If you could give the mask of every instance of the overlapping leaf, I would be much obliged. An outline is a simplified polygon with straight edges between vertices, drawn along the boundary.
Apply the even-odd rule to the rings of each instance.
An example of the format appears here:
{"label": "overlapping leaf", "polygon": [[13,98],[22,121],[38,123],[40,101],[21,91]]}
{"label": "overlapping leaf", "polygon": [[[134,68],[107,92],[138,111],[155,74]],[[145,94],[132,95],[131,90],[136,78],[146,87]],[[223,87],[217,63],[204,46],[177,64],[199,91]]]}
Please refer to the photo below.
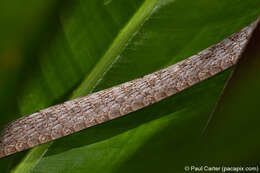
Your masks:
{"label": "overlapping leaf", "polygon": [[[104,1],[86,1],[68,2],[59,13],[55,35],[34,55],[38,58],[28,74],[27,80],[23,81],[20,97],[16,99],[19,105],[20,115],[28,114],[50,105],[64,101],[72,97],[76,97],[109,87],[144,75],[177,62],[209,46],[218,42],[255,20],[260,13],[260,3],[256,0],[247,1],[235,0],[231,1],[203,0],[194,1],[184,0],[151,0],[139,1],[108,0]],[[188,147],[197,139],[216,103],[230,71],[226,71],[215,77],[154,105],[126,116],[89,129],[84,130],[76,134],[55,141],[52,145],[48,144],[37,147],[25,154],[25,159],[19,162],[16,168],[10,167],[16,172],[87,172],[170,172],[183,169],[184,161],[189,159]],[[1,160],[2,163],[19,157],[15,155]]]}

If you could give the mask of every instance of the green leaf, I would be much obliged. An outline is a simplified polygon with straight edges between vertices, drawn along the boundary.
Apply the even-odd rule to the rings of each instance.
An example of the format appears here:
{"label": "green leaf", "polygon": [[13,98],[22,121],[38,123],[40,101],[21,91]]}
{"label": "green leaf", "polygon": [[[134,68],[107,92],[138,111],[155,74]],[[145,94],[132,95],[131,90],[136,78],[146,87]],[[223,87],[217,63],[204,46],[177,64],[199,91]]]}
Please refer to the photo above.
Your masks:
{"label": "green leaf", "polygon": [[[260,120],[258,107],[260,106],[259,99],[260,95],[259,91],[260,85],[258,74],[260,73],[260,53],[259,49],[260,43],[260,25],[258,25],[239,61],[221,97],[218,105],[216,108],[204,133],[203,140],[203,150],[201,151],[203,158],[212,164],[221,164],[220,161],[224,162],[227,165],[236,165],[234,164],[257,166],[260,160],[259,153],[259,147],[260,143],[259,136],[260,132],[259,125],[259,120]],[[210,155],[207,153],[215,153]]]}
{"label": "green leaf", "polygon": [[[38,50],[31,53],[38,59],[33,60],[26,68],[28,72],[20,83],[19,97],[14,97],[14,102],[18,103],[20,115],[25,115],[60,102],[119,84],[155,71],[186,58],[209,46],[218,42],[255,20],[260,13],[260,2],[253,0],[248,1],[236,0],[229,1],[223,0],[199,0],[195,1],[183,0],[134,0],[126,1],[122,0],[88,1],[81,0],[73,2],[64,2],[63,7],[59,10],[56,18],[56,25],[47,25],[54,28],[52,37],[40,42]],[[187,149],[200,135],[210,114],[213,110],[230,71],[230,70],[218,75],[164,101],[123,117],[82,131],[47,144],[36,147],[27,152],[20,153],[0,160],[1,166],[10,161],[18,164],[14,164],[3,170],[7,172],[51,172],[141,172],[172,172],[183,169],[185,158],[190,158]],[[8,114],[10,119],[15,119],[17,115]],[[22,157],[24,155],[24,159],[20,161],[17,157]]]}

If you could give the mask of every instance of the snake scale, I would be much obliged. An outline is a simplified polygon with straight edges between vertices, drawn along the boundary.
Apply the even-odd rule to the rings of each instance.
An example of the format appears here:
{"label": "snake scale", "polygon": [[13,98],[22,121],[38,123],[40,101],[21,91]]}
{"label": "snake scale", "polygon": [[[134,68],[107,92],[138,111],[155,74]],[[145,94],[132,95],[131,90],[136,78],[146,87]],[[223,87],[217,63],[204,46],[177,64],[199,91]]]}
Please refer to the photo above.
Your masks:
{"label": "snake scale", "polygon": [[252,32],[257,22],[255,22],[240,31],[230,36],[219,43],[208,48],[191,57],[186,59],[166,68],[145,76],[89,95],[65,102],[65,103],[52,106],[27,116],[22,117],[8,124],[2,132],[0,136],[0,158],[28,149],[33,147],[71,134],[84,129],[130,113],[145,107],[173,95],[210,77],[232,66],[236,63]]}

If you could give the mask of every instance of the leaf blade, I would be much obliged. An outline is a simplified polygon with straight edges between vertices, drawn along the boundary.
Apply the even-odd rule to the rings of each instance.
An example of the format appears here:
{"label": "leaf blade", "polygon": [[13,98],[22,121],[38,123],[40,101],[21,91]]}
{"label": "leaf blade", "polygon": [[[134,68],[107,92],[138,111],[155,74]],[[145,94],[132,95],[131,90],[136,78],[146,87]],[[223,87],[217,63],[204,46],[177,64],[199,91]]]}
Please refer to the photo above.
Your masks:
{"label": "leaf blade", "polygon": [[[222,22],[223,16],[215,20],[215,23],[208,25],[207,23],[218,16],[219,12],[211,9],[216,3],[220,9],[224,9],[231,4],[224,2],[218,3],[215,0],[212,6],[208,5],[206,1],[193,2],[183,1],[178,1],[174,2],[170,1],[166,3],[162,6],[151,16],[150,20],[146,21],[139,32],[131,42],[129,46],[121,53],[122,57],[109,71],[95,90],[106,88],[125,81],[130,80],[156,70],[162,67],[180,60],[212,44],[244,26],[248,23],[253,20],[257,10],[256,6],[246,17],[238,14],[243,5],[248,4],[244,2],[237,10],[234,16],[231,17],[221,25],[228,28],[217,27],[213,26]],[[116,161],[112,167],[109,165],[109,161],[112,157],[115,153],[108,159],[102,160],[101,157],[92,158],[85,155],[85,159],[90,160],[94,163],[99,160],[104,161],[103,167],[94,168],[96,164],[90,165],[77,165],[77,155],[84,151],[88,153],[88,141],[80,142],[83,136],[83,132],[77,135],[61,140],[67,142],[76,142],[71,146],[65,146],[60,142],[55,143],[37,165],[30,171],[37,172],[45,171],[44,166],[50,165],[50,172],[60,171],[63,172],[75,171],[79,166],[79,172],[87,168],[91,168],[98,172],[102,171],[102,168],[108,167],[111,172],[115,171],[119,163]],[[102,145],[97,144],[96,136],[101,136],[98,141],[107,143],[107,139],[122,132],[135,128],[140,124],[144,124],[153,118],[138,113],[132,116],[136,119],[131,119],[129,115],[124,121],[121,119],[87,130],[92,132],[88,140],[92,141],[94,150],[97,154],[97,147],[102,149]],[[203,34],[195,39],[195,41],[188,46],[187,50],[182,52],[178,50],[189,42],[192,35],[204,28],[208,28],[202,32]],[[77,53],[76,41],[69,37],[69,46],[72,50],[72,54],[78,58],[87,52]],[[201,7],[212,7],[200,16],[193,16],[197,11],[194,5]],[[69,160],[68,151],[75,148],[85,148],[76,153],[74,159]],[[187,5],[190,12],[186,18],[181,11]],[[51,163],[51,157],[55,158],[55,155],[59,155],[61,163],[55,162]],[[108,140],[110,146],[117,143],[120,138],[115,138],[118,140]],[[221,77],[222,84],[219,83],[218,87],[224,84],[225,77]],[[66,36],[70,35],[68,27],[65,34]],[[104,129],[109,131],[105,134],[101,133]],[[138,171],[138,163],[135,162],[137,167],[132,168]],[[214,102],[216,95],[209,99]],[[67,167],[69,162],[75,167]],[[196,25],[191,29],[187,29],[191,25]],[[42,105],[46,106],[52,103],[48,102]],[[236,26],[228,26],[234,23],[236,23]],[[158,52],[150,50],[154,50],[157,46]],[[122,162],[128,163],[123,158]],[[220,28],[222,32],[216,32]],[[63,160],[61,156],[67,156]],[[245,21],[240,21],[243,17]],[[142,61],[140,57],[145,57]],[[28,112],[33,110],[28,108]],[[125,136],[125,141],[129,140]],[[95,152],[90,153],[95,156]],[[210,33],[217,33],[217,36],[213,34]],[[126,128],[121,127],[125,124]],[[75,140],[76,136],[80,139]],[[58,97],[63,94],[57,94]],[[54,169],[58,166],[60,169]],[[113,4],[112,0],[109,4]],[[55,76],[51,81],[55,80]],[[198,97],[198,92],[195,96]],[[136,115],[142,115],[142,117],[138,116]],[[210,13],[209,17],[206,16]],[[112,76],[118,76],[115,78]],[[129,125],[129,119],[131,120]],[[86,148],[82,147],[86,145]],[[162,114],[157,114],[162,116]]]}

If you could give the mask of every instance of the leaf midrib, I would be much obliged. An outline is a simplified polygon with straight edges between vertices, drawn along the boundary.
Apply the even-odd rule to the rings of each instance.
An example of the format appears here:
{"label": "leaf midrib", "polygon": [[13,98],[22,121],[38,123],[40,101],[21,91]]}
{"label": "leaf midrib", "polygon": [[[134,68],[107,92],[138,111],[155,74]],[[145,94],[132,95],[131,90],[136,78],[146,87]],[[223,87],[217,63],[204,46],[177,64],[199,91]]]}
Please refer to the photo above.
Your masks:
{"label": "leaf midrib", "polygon": [[[73,93],[70,99],[73,99],[79,97],[84,96],[90,93],[105,74],[110,67],[117,59],[117,58],[124,49],[127,44],[139,29],[146,20],[152,13],[157,4],[158,0],[145,0],[143,3],[126,25],[121,29],[119,33],[103,56],[97,63],[91,71],[85,78],[79,86]],[[12,172],[15,173],[29,172],[31,170],[36,166],[52,144],[54,142],[50,142],[45,144],[41,145],[30,150],[28,153]]]}
{"label": "leaf midrib", "polygon": [[158,0],[146,0],[137,11],[125,26],[119,33],[112,43],[108,50],[105,53],[103,57],[99,60],[95,66],[83,81],[80,85],[74,92],[71,98],[75,98],[80,96],[84,96],[90,93],[96,85],[97,81],[104,75],[106,71],[113,63],[124,49],[127,44],[127,43],[134,35],[149,16],[154,8]]}

